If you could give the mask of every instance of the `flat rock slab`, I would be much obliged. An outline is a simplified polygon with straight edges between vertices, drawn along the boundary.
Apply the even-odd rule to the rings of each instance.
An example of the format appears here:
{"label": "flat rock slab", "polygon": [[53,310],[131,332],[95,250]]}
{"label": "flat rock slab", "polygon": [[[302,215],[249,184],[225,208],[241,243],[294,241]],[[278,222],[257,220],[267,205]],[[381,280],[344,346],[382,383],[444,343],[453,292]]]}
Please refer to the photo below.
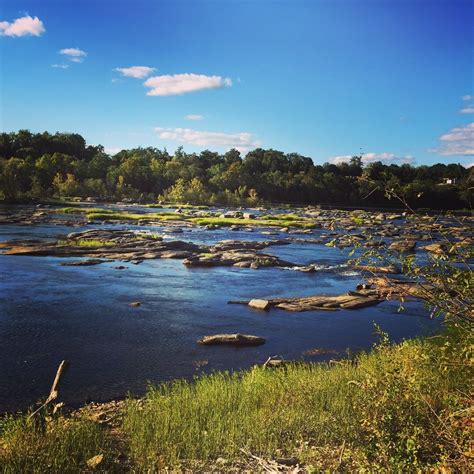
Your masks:
{"label": "flat rock slab", "polygon": [[105,262],[108,260],[96,259],[85,259],[87,260],[83,260],[68,262],[61,263],[62,266],[90,266],[100,264]]}
{"label": "flat rock slab", "polygon": [[395,266],[382,266],[362,265],[355,265],[352,267],[356,270],[363,271],[367,271],[375,274],[376,273],[396,274],[400,274],[401,272],[400,268],[399,268]]}
{"label": "flat rock slab", "polygon": [[269,301],[268,300],[260,299],[253,299],[248,302],[248,306],[257,309],[263,310],[267,310],[269,309],[271,305]]}
{"label": "flat rock slab", "polygon": [[199,344],[206,345],[223,345],[248,346],[257,346],[261,345],[265,343],[265,339],[261,337],[252,335],[245,335],[237,333],[238,334],[221,334],[205,336],[197,341]]}

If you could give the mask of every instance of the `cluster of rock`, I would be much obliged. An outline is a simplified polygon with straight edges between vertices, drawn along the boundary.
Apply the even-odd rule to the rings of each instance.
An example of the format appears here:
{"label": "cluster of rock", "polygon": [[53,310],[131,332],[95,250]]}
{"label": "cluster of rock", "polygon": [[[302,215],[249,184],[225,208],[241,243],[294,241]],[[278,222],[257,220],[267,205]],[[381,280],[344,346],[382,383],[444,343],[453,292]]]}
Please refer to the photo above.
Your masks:
{"label": "cluster of rock", "polygon": [[375,305],[387,300],[405,300],[410,297],[414,297],[423,299],[429,291],[429,288],[416,282],[399,279],[375,276],[367,279],[367,283],[357,287],[356,291],[350,291],[341,295],[317,295],[301,297],[296,297],[265,299],[253,299],[249,301],[229,301],[228,304],[245,304],[252,308],[262,310],[268,310],[272,307],[292,312],[317,311],[334,311],[347,309],[350,310],[363,308]]}
{"label": "cluster of rock", "polygon": [[[65,240],[53,241],[31,240],[13,240],[0,243],[0,247],[5,255],[55,256],[60,257],[89,257],[88,261],[66,262],[67,265],[93,265],[112,260],[132,261],[136,262],[148,259],[159,259],[163,258],[182,259],[185,265],[196,267],[225,266],[233,266],[250,268],[271,267],[292,267],[297,265],[259,251],[271,245],[284,245],[291,242],[284,240],[258,241],[247,241],[225,240],[211,246],[176,240],[165,240],[155,235],[125,230],[92,229],[87,231],[71,233],[66,236]],[[89,241],[93,246],[83,245]]]}

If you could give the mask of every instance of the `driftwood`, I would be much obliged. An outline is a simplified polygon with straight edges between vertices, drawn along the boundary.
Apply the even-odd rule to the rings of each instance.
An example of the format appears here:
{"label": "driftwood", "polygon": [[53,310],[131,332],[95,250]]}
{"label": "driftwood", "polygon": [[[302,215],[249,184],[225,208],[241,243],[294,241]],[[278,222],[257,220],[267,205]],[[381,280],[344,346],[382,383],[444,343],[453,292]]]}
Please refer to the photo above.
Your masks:
{"label": "driftwood", "polygon": [[245,335],[236,333],[238,334],[221,334],[205,336],[197,341],[199,344],[206,345],[216,345],[227,344],[239,346],[257,346],[265,343],[265,339],[261,337],[252,335]]}
{"label": "driftwood", "polygon": [[37,414],[40,411],[52,402],[58,398],[58,386],[62,377],[66,370],[68,366],[68,361],[63,360],[60,364],[57,370],[50,392],[48,397],[44,403],[36,410],[30,415],[30,418]]}

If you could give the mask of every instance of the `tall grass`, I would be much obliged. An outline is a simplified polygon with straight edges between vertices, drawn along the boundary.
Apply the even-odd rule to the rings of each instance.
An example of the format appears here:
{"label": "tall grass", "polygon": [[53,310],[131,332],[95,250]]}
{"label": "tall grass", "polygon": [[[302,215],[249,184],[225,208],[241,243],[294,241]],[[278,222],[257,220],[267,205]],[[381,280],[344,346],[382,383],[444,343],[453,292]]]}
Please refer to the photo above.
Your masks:
{"label": "tall grass", "polygon": [[[87,470],[87,461],[95,455],[107,453],[110,448],[103,432],[97,424],[83,420],[74,420],[59,418],[48,420],[42,417],[31,419],[26,416],[17,417],[9,416],[0,421],[0,471],[7,474],[26,473],[75,473]],[[101,467],[106,467],[113,458],[107,454]]]}
{"label": "tall grass", "polygon": [[[456,390],[468,392],[469,380],[465,369],[457,368],[441,378],[433,344],[417,340],[393,347],[381,346],[370,354],[360,356],[356,364],[346,360],[333,367],[325,365],[295,365],[276,370],[257,368],[244,373],[218,373],[201,377],[192,383],[182,381],[149,389],[144,404],[131,400],[126,410],[124,428],[129,438],[132,459],[140,469],[160,469],[166,466],[194,466],[222,457],[235,462],[247,451],[262,457],[294,456],[316,469],[357,469],[411,471],[435,466],[451,455],[453,441],[442,437],[444,419],[449,419],[449,414],[463,406],[462,397],[456,395]],[[461,447],[465,442],[462,431],[454,430],[450,435]]]}

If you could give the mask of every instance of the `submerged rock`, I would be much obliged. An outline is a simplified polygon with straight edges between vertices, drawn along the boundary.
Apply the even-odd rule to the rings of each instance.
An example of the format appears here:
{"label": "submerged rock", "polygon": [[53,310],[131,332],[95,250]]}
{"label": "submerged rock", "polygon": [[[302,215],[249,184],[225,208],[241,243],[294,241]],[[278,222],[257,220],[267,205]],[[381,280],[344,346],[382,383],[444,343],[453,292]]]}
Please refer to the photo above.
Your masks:
{"label": "submerged rock", "polygon": [[256,346],[261,345],[265,343],[265,339],[261,337],[252,335],[245,335],[237,333],[238,334],[221,334],[205,336],[197,341],[199,344],[206,345],[221,345],[225,344],[241,346]]}

